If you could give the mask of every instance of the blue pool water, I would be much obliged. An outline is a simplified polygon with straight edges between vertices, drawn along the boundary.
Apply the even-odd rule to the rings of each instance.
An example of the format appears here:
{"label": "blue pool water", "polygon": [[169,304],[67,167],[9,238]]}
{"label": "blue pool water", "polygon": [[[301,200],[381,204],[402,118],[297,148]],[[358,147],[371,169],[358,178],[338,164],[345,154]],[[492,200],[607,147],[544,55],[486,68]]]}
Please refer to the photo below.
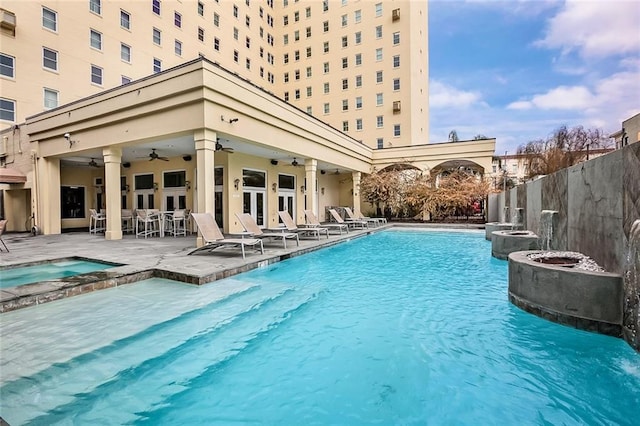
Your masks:
{"label": "blue pool water", "polygon": [[0,271],[0,288],[5,288],[62,278],[105,269],[113,267],[113,265],[103,263],[81,260],[69,260],[29,266],[6,269]]}
{"label": "blue pool water", "polygon": [[3,314],[0,415],[11,424],[138,424],[160,425],[217,424],[463,424],[636,424],[640,402],[640,356],[620,339],[584,332],[542,320],[509,304],[507,297],[507,262],[492,259],[484,234],[392,231],[372,235],[201,287],[155,279]]}

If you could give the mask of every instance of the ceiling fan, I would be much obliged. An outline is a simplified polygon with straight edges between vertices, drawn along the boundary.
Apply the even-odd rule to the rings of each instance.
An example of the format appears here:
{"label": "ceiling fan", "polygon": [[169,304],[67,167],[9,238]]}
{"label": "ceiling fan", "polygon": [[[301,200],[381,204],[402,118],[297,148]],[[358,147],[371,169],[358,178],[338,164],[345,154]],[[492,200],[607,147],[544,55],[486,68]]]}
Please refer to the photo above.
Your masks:
{"label": "ceiling fan", "polygon": [[294,156],[292,163],[290,164],[295,167],[296,167],[300,164],[296,159]]}
{"label": "ceiling fan", "polygon": [[220,143],[220,139],[219,138],[216,140],[215,151],[222,151],[230,153],[234,153],[234,149],[230,147],[225,147]]}
{"label": "ceiling fan", "polygon": [[101,166],[96,162],[94,158],[92,158],[89,160],[91,161],[86,164],[91,167],[95,167],[97,168]]}
{"label": "ceiling fan", "polygon": [[158,159],[164,161],[169,161],[169,158],[167,157],[161,156],[156,153],[156,149],[154,147],[149,155],[149,161],[152,161]]}

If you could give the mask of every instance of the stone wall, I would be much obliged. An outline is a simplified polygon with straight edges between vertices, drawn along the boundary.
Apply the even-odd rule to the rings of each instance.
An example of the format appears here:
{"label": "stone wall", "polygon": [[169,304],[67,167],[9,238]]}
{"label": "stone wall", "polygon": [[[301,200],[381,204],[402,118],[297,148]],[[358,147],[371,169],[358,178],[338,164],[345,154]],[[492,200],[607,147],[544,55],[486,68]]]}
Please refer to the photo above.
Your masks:
{"label": "stone wall", "polygon": [[[640,143],[634,143],[621,149],[528,183],[489,199],[489,211],[496,211],[491,202],[501,203],[497,209],[501,213],[503,205],[525,209],[525,228],[540,235],[540,212],[545,209],[558,211],[558,224],[555,237],[560,250],[577,251],[589,256],[608,271],[623,275],[628,267],[629,239],[632,223],[640,218]],[[636,276],[633,283],[625,282],[625,296],[629,297],[631,289],[635,291],[626,309],[638,309],[640,302],[636,296],[640,289],[640,285]],[[632,315],[629,323],[623,326],[640,330],[640,319]]]}

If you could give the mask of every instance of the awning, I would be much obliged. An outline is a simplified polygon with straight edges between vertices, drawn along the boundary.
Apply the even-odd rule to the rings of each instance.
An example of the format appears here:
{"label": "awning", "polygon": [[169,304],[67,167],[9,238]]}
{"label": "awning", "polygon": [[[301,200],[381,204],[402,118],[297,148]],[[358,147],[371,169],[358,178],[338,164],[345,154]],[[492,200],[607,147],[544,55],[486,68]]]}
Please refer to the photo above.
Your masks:
{"label": "awning", "polygon": [[26,183],[26,176],[18,170],[10,168],[0,168],[0,183]]}

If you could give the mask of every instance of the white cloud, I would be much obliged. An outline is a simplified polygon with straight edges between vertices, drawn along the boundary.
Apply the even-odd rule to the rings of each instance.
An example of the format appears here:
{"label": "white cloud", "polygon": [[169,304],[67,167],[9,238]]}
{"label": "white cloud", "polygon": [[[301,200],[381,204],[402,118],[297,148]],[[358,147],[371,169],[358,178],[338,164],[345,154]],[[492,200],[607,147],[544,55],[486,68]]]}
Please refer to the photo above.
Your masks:
{"label": "white cloud", "polygon": [[431,80],[429,88],[429,103],[431,108],[446,108],[450,107],[461,108],[465,108],[481,102],[481,95],[477,92],[460,90],[441,82]]}
{"label": "white cloud", "polygon": [[637,1],[631,0],[597,1],[567,0],[564,6],[557,15],[550,19],[544,38],[534,43],[541,47],[561,49],[565,53],[577,50],[582,57],[605,57],[619,54],[634,53],[640,50],[640,37],[638,37],[638,22],[640,22],[640,8]]}
{"label": "white cloud", "polygon": [[533,103],[529,101],[515,101],[517,102],[513,102],[507,106],[507,109],[518,110],[527,110],[533,108]]}

